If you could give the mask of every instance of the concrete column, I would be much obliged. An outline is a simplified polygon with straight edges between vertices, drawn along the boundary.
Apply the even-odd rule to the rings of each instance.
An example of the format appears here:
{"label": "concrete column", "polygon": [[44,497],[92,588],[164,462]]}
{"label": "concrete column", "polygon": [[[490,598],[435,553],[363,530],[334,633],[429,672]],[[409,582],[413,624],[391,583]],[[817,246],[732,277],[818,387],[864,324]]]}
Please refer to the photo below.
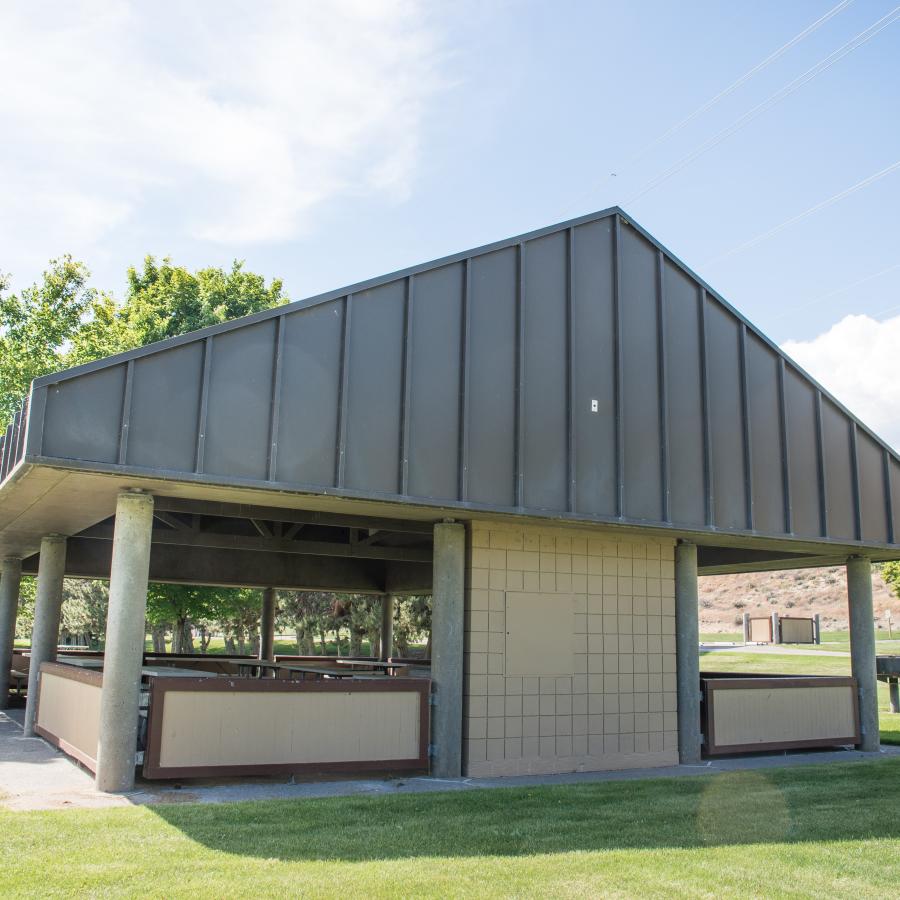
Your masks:
{"label": "concrete column", "polygon": [[675,549],[675,583],[677,675],[677,698],[679,745],[679,759],[682,764],[695,764],[700,762],[701,754],[698,596],[697,547],[692,543],[679,541]]}
{"label": "concrete column", "polygon": [[141,677],[146,630],[145,619],[154,503],[151,495],[135,491],[123,491],[118,495],[113,541],[103,678],[100,707],[99,738],[96,784],[98,790],[111,792],[130,791],[134,784]]}
{"label": "concrete column", "polygon": [[41,544],[37,581],[34,618],[32,633],[28,689],[24,722],[24,737],[33,736],[40,685],[40,667],[45,662],[53,662],[56,658],[62,601],[66,551],[66,537],[54,534],[43,537]]}
{"label": "concrete column", "polygon": [[746,612],[742,614],[742,624],[743,640],[744,644],[750,644],[750,614]]}
{"label": "concrete column", "polygon": [[858,749],[868,752],[878,752],[880,747],[875,650],[875,637],[870,559],[862,557],[850,557],[847,562],[847,576],[850,634],[851,669],[858,686],[860,727],[862,735]]}
{"label": "concrete column", "polygon": [[274,661],[274,654],[275,623],[277,604],[277,596],[274,588],[267,588],[263,590],[262,600],[260,630],[259,659]]}
{"label": "concrete column", "polygon": [[382,598],[381,652],[381,657],[385,660],[389,659],[392,653],[393,645],[394,596],[385,593]]}
{"label": "concrete column", "polygon": [[771,616],[772,644],[781,644],[779,614],[774,611]]}
{"label": "concrete column", "polygon": [[462,738],[463,704],[465,537],[465,526],[459,523],[445,522],[434,525],[432,640],[432,689],[434,693],[431,727],[434,756],[432,762],[432,774],[438,777],[453,778],[462,775]]}
{"label": "concrete column", "polygon": [[814,639],[814,643],[817,645],[821,644],[821,616],[817,613],[814,617],[813,621]]}
{"label": "concrete column", "polygon": [[0,574],[0,709],[6,709],[8,705],[10,671],[12,660],[21,576],[21,559],[14,557],[3,558]]}
{"label": "concrete column", "polygon": [[896,678],[893,678],[888,681],[889,687],[889,711],[895,714],[900,712],[900,679]]}

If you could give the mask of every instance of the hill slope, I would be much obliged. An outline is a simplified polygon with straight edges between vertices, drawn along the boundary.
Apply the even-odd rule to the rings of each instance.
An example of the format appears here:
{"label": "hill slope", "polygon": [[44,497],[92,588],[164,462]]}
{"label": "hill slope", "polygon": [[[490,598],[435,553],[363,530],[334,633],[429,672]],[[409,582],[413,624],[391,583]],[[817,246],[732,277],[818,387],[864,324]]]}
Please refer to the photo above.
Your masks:
{"label": "hill slope", "polygon": [[[782,615],[809,616],[820,614],[823,630],[839,630],[848,628],[846,573],[843,567],[820,568],[735,575],[704,576],[699,579],[701,632],[733,632],[740,629],[742,613],[747,611],[753,615],[767,615],[775,611]],[[873,606],[879,627],[886,628],[886,612],[891,610],[895,633],[900,633],[900,599],[894,595],[877,570],[873,574]]]}

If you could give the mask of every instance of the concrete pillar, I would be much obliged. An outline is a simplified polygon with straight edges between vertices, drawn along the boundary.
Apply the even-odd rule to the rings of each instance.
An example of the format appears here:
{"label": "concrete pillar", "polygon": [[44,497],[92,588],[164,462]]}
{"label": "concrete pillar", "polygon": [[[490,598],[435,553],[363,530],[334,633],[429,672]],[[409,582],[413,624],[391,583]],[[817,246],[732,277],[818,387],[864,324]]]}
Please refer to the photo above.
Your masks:
{"label": "concrete pillar", "polygon": [[821,644],[821,617],[818,613],[814,615],[813,624],[813,631],[814,643],[817,645]]}
{"label": "concrete pillar", "polygon": [[847,560],[847,576],[850,634],[851,669],[858,686],[861,739],[858,749],[868,752],[878,752],[880,747],[875,650],[875,636],[872,595],[871,564],[868,558],[853,556]]}
{"label": "concrete pillar", "polygon": [[743,640],[744,644],[750,644],[750,614],[745,611],[742,615],[742,624]]}
{"label": "concrete pillar", "polygon": [[679,746],[679,757],[681,764],[695,764],[700,762],[701,753],[698,597],[697,548],[693,543],[679,541],[675,549],[675,593],[677,673],[677,699]]}
{"label": "concrete pillar", "polygon": [[24,722],[24,736],[33,736],[40,685],[40,667],[45,662],[53,662],[56,658],[62,601],[66,551],[66,537],[54,534],[43,537],[41,543],[37,581],[34,617],[32,631],[28,689]]}
{"label": "concrete pillar", "polygon": [[445,522],[434,525],[432,640],[432,689],[434,693],[431,726],[434,755],[431,769],[434,776],[447,778],[459,777],[462,773],[462,733],[463,711],[465,536],[465,526],[459,523]]}
{"label": "concrete pillar", "polygon": [[141,677],[146,630],[145,620],[153,515],[153,497],[137,491],[123,491],[118,495],[113,541],[102,689],[101,694],[96,786],[100,791],[115,792],[132,790],[134,783]]}
{"label": "concrete pillar", "polygon": [[381,650],[381,657],[385,660],[389,659],[392,653],[393,645],[394,596],[385,593],[382,598]]}
{"label": "concrete pillar", "polygon": [[776,611],[771,614],[771,620],[772,642],[774,644],[781,644],[780,626],[779,615]]}
{"label": "concrete pillar", "polygon": [[14,557],[3,558],[0,574],[0,709],[6,709],[8,705],[10,671],[12,660],[21,576],[21,559]]}
{"label": "concrete pillar", "polygon": [[262,599],[260,629],[259,659],[274,661],[275,622],[277,606],[277,596],[274,588],[266,588],[263,592]]}
{"label": "concrete pillar", "polygon": [[896,678],[893,678],[888,681],[889,687],[889,711],[895,714],[900,712],[900,679]]}

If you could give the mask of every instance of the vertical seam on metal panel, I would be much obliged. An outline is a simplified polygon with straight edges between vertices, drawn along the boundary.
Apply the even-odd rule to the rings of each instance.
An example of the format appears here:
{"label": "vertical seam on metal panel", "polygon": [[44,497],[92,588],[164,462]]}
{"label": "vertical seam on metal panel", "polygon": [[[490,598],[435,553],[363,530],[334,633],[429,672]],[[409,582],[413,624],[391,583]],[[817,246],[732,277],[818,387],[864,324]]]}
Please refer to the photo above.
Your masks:
{"label": "vertical seam on metal panel", "polygon": [[826,475],[826,465],[824,435],[824,426],[821,391],[816,390],[815,397],[816,432],[817,452],[817,470],[818,492],[820,511],[820,535],[825,538],[828,534],[828,521]]}
{"label": "vertical seam on metal panel", "polygon": [[399,469],[400,495],[405,497],[408,493],[410,429],[411,377],[414,280],[414,276],[410,275],[405,280],[403,348],[402,375],[400,454],[400,465]]}
{"label": "vertical seam on metal panel", "polygon": [[515,506],[520,507],[524,506],[524,453],[525,433],[524,410],[525,375],[525,325],[523,267],[523,245],[519,242],[516,246],[516,421],[515,448],[515,483],[514,488]]}
{"label": "vertical seam on metal panel", "polygon": [[616,516],[623,519],[625,512],[624,456],[625,450],[625,436],[622,418],[624,413],[623,374],[624,369],[621,300],[621,283],[622,279],[621,264],[621,224],[619,215],[614,215],[613,309],[615,374],[614,421],[616,446],[615,454],[616,502]]}
{"label": "vertical seam on metal panel", "polygon": [[566,285],[566,315],[567,319],[566,342],[567,377],[566,381],[567,447],[567,507],[569,512],[575,512],[577,507],[576,464],[577,466],[575,386],[575,334],[574,295],[575,241],[574,228],[570,227],[567,232]]}
{"label": "vertical seam on metal panel", "polygon": [[859,472],[858,443],[857,426],[855,421],[850,418],[851,466],[851,474],[853,491],[855,540],[862,541],[861,495]]}
{"label": "vertical seam on metal panel", "polygon": [[741,400],[743,455],[745,482],[746,526],[752,532],[755,528],[752,444],[747,345],[747,327],[745,323],[739,321],[740,335],[739,360],[741,380]]}
{"label": "vertical seam on metal panel", "polygon": [[471,260],[467,258],[463,263],[463,274],[460,349],[460,401],[459,405],[458,490],[460,501],[466,501],[468,497],[469,412],[470,338],[471,264]]}
{"label": "vertical seam on metal panel", "polygon": [[11,442],[12,429],[14,429],[11,422],[7,427],[3,436],[2,453],[0,453],[0,481],[5,479],[7,472],[7,464]]}
{"label": "vertical seam on metal panel", "polygon": [[793,526],[790,469],[789,438],[787,424],[786,392],[785,381],[785,363],[784,358],[779,356],[778,361],[779,418],[779,423],[782,451],[783,514],[784,518],[785,534],[793,534]]}
{"label": "vertical seam on metal panel", "polygon": [[277,461],[278,437],[280,418],[281,390],[285,315],[276,317],[275,352],[273,363],[268,450],[267,477],[269,481],[276,481]]}
{"label": "vertical seam on metal panel", "polygon": [[132,407],[134,360],[129,360],[127,364],[122,406],[118,454],[118,465],[126,465],[129,432]]}
{"label": "vertical seam on metal panel", "polygon": [[701,287],[699,293],[699,327],[701,394],[701,415],[703,442],[704,488],[705,496],[705,522],[707,527],[714,528],[714,493],[710,404],[708,370],[707,328],[706,319],[706,290]]}
{"label": "vertical seam on metal panel", "polygon": [[210,335],[204,340],[203,363],[201,386],[200,408],[198,419],[198,427],[195,466],[195,473],[202,473],[204,469],[205,457],[205,446],[207,422],[209,386],[213,339]]}
{"label": "vertical seam on metal panel", "polygon": [[16,459],[19,460],[24,457],[25,449],[26,435],[27,433],[31,410],[30,395],[25,398],[21,409],[22,415],[21,426],[17,442],[16,455]]}
{"label": "vertical seam on metal panel", "polygon": [[350,337],[352,306],[352,294],[348,294],[344,299],[344,310],[342,326],[342,338],[340,370],[339,406],[338,415],[335,482],[337,487],[343,487],[344,483],[346,467],[346,445],[348,424],[349,398]]}
{"label": "vertical seam on metal panel", "polygon": [[15,467],[18,460],[18,452],[19,436],[22,425],[23,409],[20,407],[15,413],[13,421],[13,429],[11,437],[11,443],[9,455],[9,470]]}
{"label": "vertical seam on metal panel", "polygon": [[45,391],[43,401],[39,405],[39,421],[34,422],[37,430],[38,438],[37,455],[43,455],[44,435],[44,428],[46,417],[46,412],[47,402],[49,398],[49,386],[37,389]]}
{"label": "vertical seam on metal panel", "polygon": [[882,448],[883,478],[883,482],[885,494],[885,511],[887,523],[887,542],[892,545],[895,541],[893,518],[892,476],[891,472],[890,455],[886,448]]}
{"label": "vertical seam on metal panel", "polygon": [[667,312],[665,289],[665,261],[663,251],[657,251],[657,353],[659,405],[660,459],[661,489],[661,505],[662,521],[671,522],[670,503],[670,472],[668,400],[668,364],[666,348]]}

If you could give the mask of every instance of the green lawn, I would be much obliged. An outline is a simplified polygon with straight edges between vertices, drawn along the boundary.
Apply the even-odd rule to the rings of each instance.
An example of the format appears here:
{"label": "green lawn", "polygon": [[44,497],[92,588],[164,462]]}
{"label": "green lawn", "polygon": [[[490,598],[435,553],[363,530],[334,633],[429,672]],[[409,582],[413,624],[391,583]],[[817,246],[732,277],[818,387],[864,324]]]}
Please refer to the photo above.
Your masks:
{"label": "green lawn", "polygon": [[548,897],[744,897],[749,896],[882,897],[895,895],[900,879],[900,759],[865,764],[742,772],[706,777],[421,795],[212,805],[173,804],[154,807],[0,814],[0,892],[13,897],[93,896],[136,897]]}
{"label": "green lawn", "polygon": [[[701,671],[789,674],[832,675],[850,675],[850,657],[831,657],[827,656],[721,651],[701,653],[700,662]],[[900,745],[900,714],[888,713],[889,703],[887,683],[878,682],[881,742]]]}

